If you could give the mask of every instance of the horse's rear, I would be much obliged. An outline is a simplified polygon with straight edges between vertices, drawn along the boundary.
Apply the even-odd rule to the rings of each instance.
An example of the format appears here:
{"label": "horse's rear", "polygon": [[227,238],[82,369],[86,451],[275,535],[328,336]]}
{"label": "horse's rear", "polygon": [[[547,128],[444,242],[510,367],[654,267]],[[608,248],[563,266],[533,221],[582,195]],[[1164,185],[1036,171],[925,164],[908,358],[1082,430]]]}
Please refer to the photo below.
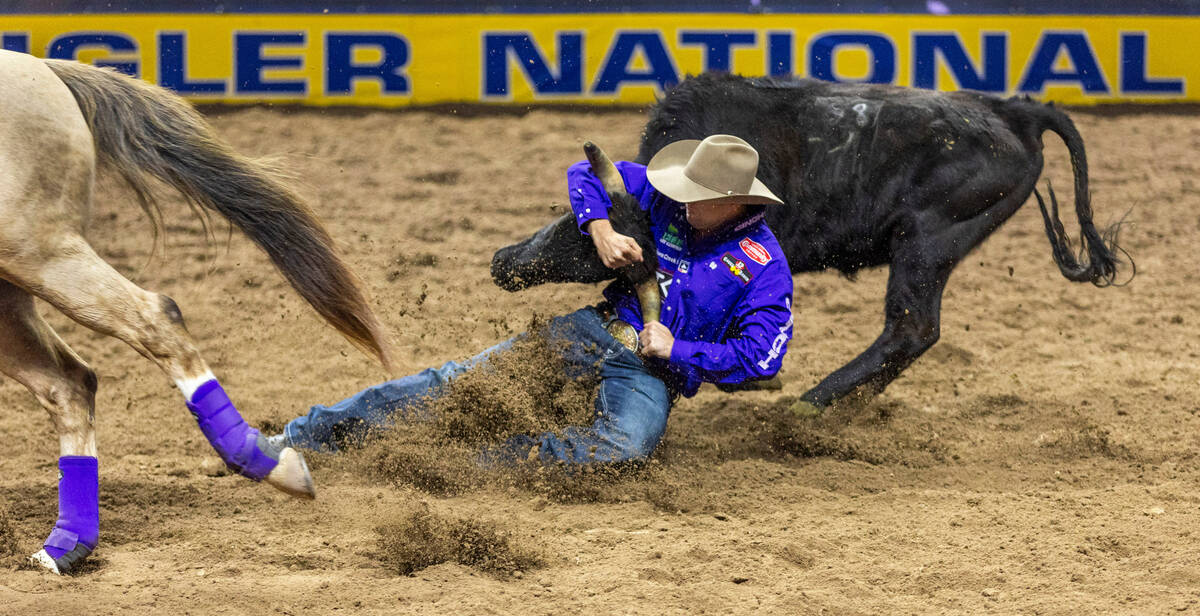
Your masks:
{"label": "horse's rear", "polygon": [[198,206],[221,213],[259,244],[303,297],[327,320],[354,342],[387,360],[379,327],[353,277],[333,251],[332,242],[312,213],[269,167],[235,154],[182,99],[162,89],[112,72],[70,62],[40,60],[21,54],[0,51],[0,371],[26,386],[50,413],[60,440],[59,518],[34,561],[59,574],[76,570],[98,542],[98,476],[93,416],[97,380],[95,374],[35,312],[32,298],[38,296],[82,325],[120,339],[159,366],[181,390],[203,433],[228,466],[254,481],[264,481],[292,495],[313,498],[314,490],[304,459],[296,450],[275,446],[244,421],[201,356],[186,329],[180,309],[171,298],[139,288],[98,257],[83,236],[89,210],[97,156],[124,177],[156,224],[160,223],[151,176],[169,184]]}
{"label": "horse's rear", "polygon": [[69,89],[42,61],[26,54],[0,51],[0,136],[0,274],[18,275],[23,262],[36,259],[36,252],[48,250],[65,235],[81,232],[88,212],[95,157],[91,133]]}

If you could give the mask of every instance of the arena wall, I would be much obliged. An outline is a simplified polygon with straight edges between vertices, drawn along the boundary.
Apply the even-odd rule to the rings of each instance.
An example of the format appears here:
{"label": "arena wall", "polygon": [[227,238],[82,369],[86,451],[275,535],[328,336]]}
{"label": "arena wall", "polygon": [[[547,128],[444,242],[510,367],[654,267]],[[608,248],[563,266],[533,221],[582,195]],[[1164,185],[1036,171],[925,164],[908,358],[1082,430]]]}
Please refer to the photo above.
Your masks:
{"label": "arena wall", "polygon": [[[0,46],[7,49],[110,66],[176,90],[195,101],[229,103],[268,101],[317,105],[401,106],[452,103],[499,103],[644,104],[686,75],[708,70],[727,70],[747,75],[797,75],[847,81],[866,81],[951,90],[965,88],[1000,94],[1024,94],[1069,104],[1194,101],[1200,98],[1200,67],[1189,48],[1200,29],[1200,16],[1187,14],[1068,15],[727,12],[594,12],[567,14],[534,11],[491,14],[417,12],[425,6],[412,4],[413,13],[387,12],[374,3],[354,6],[373,13],[270,12],[166,12],[169,3],[143,2],[134,7],[153,12],[118,13],[0,14]],[[18,1],[9,10],[28,10],[32,4]],[[208,5],[173,3],[197,10]]]}

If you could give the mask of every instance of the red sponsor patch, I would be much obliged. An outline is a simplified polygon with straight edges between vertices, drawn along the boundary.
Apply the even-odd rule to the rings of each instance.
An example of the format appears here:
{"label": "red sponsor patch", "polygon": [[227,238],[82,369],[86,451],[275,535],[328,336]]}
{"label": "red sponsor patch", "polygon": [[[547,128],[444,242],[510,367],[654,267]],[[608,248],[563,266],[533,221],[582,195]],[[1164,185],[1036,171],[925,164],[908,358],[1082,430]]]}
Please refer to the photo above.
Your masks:
{"label": "red sponsor patch", "polygon": [[739,244],[744,253],[752,260],[762,265],[766,265],[772,258],[767,250],[760,244],[748,238],[744,238]]}

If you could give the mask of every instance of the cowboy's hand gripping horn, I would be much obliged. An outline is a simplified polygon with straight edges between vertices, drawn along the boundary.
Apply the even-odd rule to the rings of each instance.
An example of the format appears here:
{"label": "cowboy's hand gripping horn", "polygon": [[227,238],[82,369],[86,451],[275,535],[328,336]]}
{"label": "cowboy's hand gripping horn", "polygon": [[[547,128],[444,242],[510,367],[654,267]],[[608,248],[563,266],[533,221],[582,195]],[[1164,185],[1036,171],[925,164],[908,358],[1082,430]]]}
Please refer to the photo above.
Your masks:
{"label": "cowboy's hand gripping horn", "polygon": [[610,196],[613,206],[609,213],[610,221],[615,231],[634,238],[642,248],[643,261],[622,267],[619,271],[621,275],[634,285],[641,308],[643,323],[660,320],[662,294],[656,277],[657,261],[648,213],[640,208],[636,200],[627,193],[622,179],[616,167],[608,156],[591,141],[584,143],[584,150],[594,175],[599,179]]}

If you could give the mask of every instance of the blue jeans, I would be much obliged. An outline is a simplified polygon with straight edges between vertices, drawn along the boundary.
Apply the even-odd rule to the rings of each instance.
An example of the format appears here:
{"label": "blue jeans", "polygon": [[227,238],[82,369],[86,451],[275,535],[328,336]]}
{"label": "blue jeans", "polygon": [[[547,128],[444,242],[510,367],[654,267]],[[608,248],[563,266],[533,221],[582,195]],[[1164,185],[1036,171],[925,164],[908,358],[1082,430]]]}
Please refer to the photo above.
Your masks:
{"label": "blue jeans", "polygon": [[[568,378],[599,377],[600,383],[595,405],[594,422],[589,426],[570,426],[557,433],[548,432],[538,436],[516,435],[481,452],[480,461],[485,464],[500,464],[524,460],[535,447],[542,462],[560,461],[573,464],[631,462],[644,460],[651,454],[663,436],[674,395],[644,364],[638,356],[608,334],[598,310],[589,307],[551,320],[546,331],[552,348],[560,355]],[[283,431],[293,446],[319,450],[337,450],[337,443],[359,443],[371,428],[385,426],[395,421],[417,421],[433,419],[424,414],[422,402],[440,394],[449,381],[510,347],[519,337],[490,348],[463,362],[453,362],[371,387],[331,406],[313,406],[308,413],[289,422]]]}

